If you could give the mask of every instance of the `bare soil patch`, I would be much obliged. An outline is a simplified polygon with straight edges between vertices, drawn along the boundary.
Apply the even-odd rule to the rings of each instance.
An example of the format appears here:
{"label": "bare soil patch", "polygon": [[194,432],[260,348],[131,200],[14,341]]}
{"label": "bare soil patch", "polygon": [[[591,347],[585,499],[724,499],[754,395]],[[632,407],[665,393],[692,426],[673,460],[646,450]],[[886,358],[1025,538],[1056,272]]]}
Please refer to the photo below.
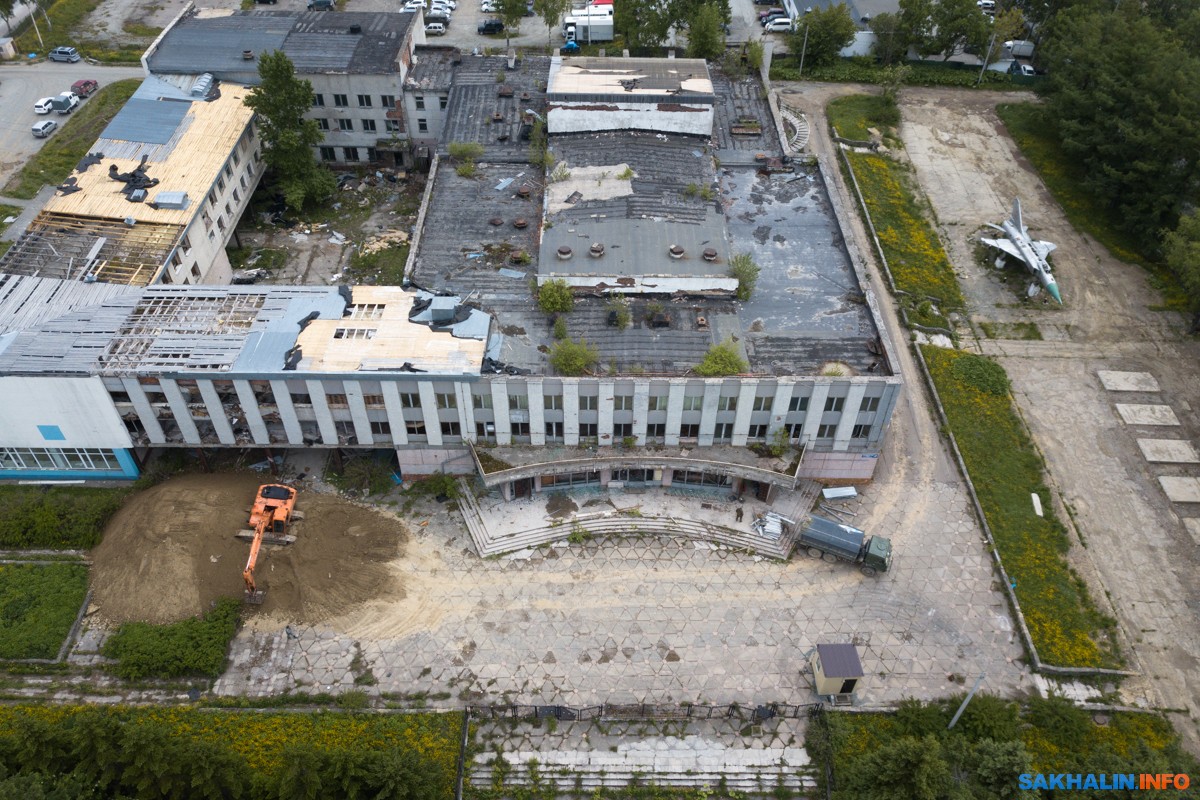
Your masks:
{"label": "bare soil patch", "polygon": [[[134,496],[112,519],[101,543],[93,552],[92,595],[102,617],[114,623],[136,620],[157,623],[177,621],[203,612],[219,597],[243,594],[242,571],[249,553],[249,543],[234,536],[247,525],[249,505],[264,477],[250,472],[182,475]],[[255,577],[266,590],[265,602],[255,612],[302,623],[314,623],[337,617],[378,596],[403,597],[404,588],[388,564],[402,555],[409,535],[400,521],[333,496],[300,491],[297,507],[305,518],[292,527],[298,541],[288,546],[264,546]]]}

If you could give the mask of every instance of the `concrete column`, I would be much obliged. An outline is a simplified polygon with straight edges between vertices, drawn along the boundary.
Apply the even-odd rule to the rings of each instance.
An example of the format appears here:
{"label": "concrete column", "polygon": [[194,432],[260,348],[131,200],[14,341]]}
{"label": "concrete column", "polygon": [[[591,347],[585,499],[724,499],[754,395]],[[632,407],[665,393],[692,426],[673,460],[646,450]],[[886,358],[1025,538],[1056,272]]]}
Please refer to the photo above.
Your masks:
{"label": "concrete column", "polygon": [[[493,401],[493,410],[496,440],[498,445],[511,445],[512,441],[511,416],[508,402],[507,383],[505,379],[491,381],[491,389]],[[511,499],[511,486],[505,498]]]}
{"label": "concrete column", "polygon": [[673,473],[673,469],[669,468],[664,468],[662,471],[661,485],[665,488],[672,486]]}
{"label": "concrete column", "polygon": [[833,446],[833,451],[847,451],[853,428],[859,417],[859,410],[866,387],[863,383],[854,383],[850,386],[844,402],[842,413],[835,434]]}
{"label": "concrete column", "polygon": [[683,402],[686,386],[681,382],[672,382],[669,387],[667,417],[664,444],[668,446],[678,446],[680,441],[680,427],[682,422]]}
{"label": "concrete column", "polygon": [[472,393],[474,385],[464,381],[459,381],[454,384],[457,399],[460,425],[464,441],[476,441],[477,437],[475,429],[474,408]]}
{"label": "concrete column", "polygon": [[235,438],[229,421],[217,391],[211,379],[197,380],[197,387],[205,405],[219,441],[223,444],[230,445],[235,444]]}
{"label": "concrete column", "polygon": [[755,380],[747,380],[740,385],[737,400],[737,406],[732,439],[732,445],[743,447],[748,443],[748,434],[753,408],[753,401],[759,383]]}
{"label": "concrete column", "polygon": [[599,380],[598,412],[598,441],[601,446],[608,446],[613,445],[613,421],[615,386],[613,380]]}
{"label": "concrete column", "polygon": [[634,385],[633,433],[637,446],[644,446],[646,441],[649,407],[650,385],[649,380],[637,380]]}
{"label": "concrete column", "polygon": [[154,444],[164,444],[166,440],[155,410],[141,385],[135,377],[120,378],[126,394],[128,394],[149,441]]}
{"label": "concrete column", "polygon": [[337,432],[327,400],[322,381],[318,380],[306,380],[305,383],[309,394],[318,428],[324,444],[334,446],[339,444]]}
{"label": "concrete column", "polygon": [[542,476],[538,475],[534,475],[532,481],[532,491],[535,493],[542,493]]}
{"label": "concrete column", "polygon": [[232,381],[253,440],[257,445],[270,445],[270,437],[259,407],[257,398],[249,381],[242,379]]}
{"label": "concrete column", "polygon": [[500,486],[504,499],[511,502],[514,498],[514,492],[512,482],[506,482]]}
{"label": "concrete column", "polygon": [[579,442],[579,383],[573,380],[563,379],[564,442],[566,446],[578,446]]}
{"label": "concrete column", "polygon": [[184,441],[190,444],[201,444],[197,427],[191,417],[190,411],[174,379],[160,379],[160,384],[173,416],[179,428]]}
{"label": "concrete column", "polygon": [[283,423],[289,444],[296,445],[303,445],[303,434],[291,397],[290,391],[285,380],[271,380],[270,384],[278,412]]}
{"label": "concrete column", "polygon": [[882,445],[885,430],[889,427],[892,414],[901,394],[902,388],[899,384],[886,384],[880,400],[880,404],[875,414],[871,434],[867,441],[867,446],[871,448],[877,448]]}
{"label": "concrete column", "polygon": [[768,441],[770,441],[777,431],[784,426],[792,394],[792,384],[781,384],[777,386],[773,400],[772,413],[768,425]]}
{"label": "concrete column", "polygon": [[343,391],[346,395],[351,418],[354,425],[357,443],[361,445],[373,445],[375,442],[366,408],[361,382],[354,380],[343,380]]}
{"label": "concrete column", "polygon": [[529,421],[531,444],[535,446],[544,446],[546,442],[545,429],[543,382],[539,379],[531,379],[526,382],[528,393]]}
{"label": "concrete column", "polygon": [[611,467],[604,467],[599,470],[599,475],[600,485],[604,487],[608,486],[612,479],[612,471]]}
{"label": "concrete column", "polygon": [[813,388],[800,437],[800,443],[806,445],[811,444],[815,439],[816,433],[823,417],[825,403],[829,393],[830,383],[815,383]]}
{"label": "concrete column", "polygon": [[721,386],[719,382],[706,382],[702,404],[698,444],[703,447],[712,446],[713,442],[717,411]]}
{"label": "concrete column", "polygon": [[407,432],[400,396],[399,385],[393,381],[382,381],[381,386],[381,391],[384,398],[386,414],[391,432],[392,441],[394,445],[406,445],[408,441]]}
{"label": "concrete column", "polygon": [[419,381],[418,390],[421,402],[422,417],[425,424],[427,440],[430,446],[440,446],[443,442],[436,396],[432,382],[428,381]]}

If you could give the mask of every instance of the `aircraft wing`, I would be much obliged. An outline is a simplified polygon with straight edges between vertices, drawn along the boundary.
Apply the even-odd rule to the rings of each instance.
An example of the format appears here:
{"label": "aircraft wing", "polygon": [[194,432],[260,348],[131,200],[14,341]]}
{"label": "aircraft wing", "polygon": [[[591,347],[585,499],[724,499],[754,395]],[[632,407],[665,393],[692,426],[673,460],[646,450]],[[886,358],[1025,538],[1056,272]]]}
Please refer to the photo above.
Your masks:
{"label": "aircraft wing", "polygon": [[1050,253],[1056,249],[1056,245],[1053,243],[1045,241],[1035,241],[1031,241],[1031,245],[1035,251],[1041,258],[1045,259]]}
{"label": "aircraft wing", "polygon": [[988,245],[1001,250],[1020,261],[1024,260],[1019,250],[1008,238],[998,239],[981,238],[982,242]]}

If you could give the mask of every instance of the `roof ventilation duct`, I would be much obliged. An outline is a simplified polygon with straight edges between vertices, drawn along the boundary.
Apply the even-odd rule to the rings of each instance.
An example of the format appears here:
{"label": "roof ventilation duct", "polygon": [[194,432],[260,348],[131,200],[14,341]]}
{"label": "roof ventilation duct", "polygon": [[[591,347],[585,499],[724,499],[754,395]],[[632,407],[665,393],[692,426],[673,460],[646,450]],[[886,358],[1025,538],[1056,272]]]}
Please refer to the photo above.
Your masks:
{"label": "roof ventilation duct", "polygon": [[190,94],[199,97],[206,97],[209,93],[213,85],[214,79],[212,73],[204,73],[198,77],[191,87]]}

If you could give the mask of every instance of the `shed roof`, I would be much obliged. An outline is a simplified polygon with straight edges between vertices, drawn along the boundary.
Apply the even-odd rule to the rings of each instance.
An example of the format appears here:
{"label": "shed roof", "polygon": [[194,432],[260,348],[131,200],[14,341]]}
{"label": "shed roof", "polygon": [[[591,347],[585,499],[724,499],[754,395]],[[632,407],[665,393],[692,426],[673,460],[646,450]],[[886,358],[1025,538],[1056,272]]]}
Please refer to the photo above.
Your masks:
{"label": "shed roof", "polygon": [[706,62],[702,59],[615,58],[601,57],[554,57],[550,67],[547,93],[550,100],[569,100],[581,97],[655,100],[660,99],[687,100],[691,102],[715,102],[715,97]]}
{"label": "shed roof", "polygon": [[840,678],[859,678],[864,675],[856,646],[852,644],[817,644],[818,657],[822,666],[822,670],[827,677]]}

